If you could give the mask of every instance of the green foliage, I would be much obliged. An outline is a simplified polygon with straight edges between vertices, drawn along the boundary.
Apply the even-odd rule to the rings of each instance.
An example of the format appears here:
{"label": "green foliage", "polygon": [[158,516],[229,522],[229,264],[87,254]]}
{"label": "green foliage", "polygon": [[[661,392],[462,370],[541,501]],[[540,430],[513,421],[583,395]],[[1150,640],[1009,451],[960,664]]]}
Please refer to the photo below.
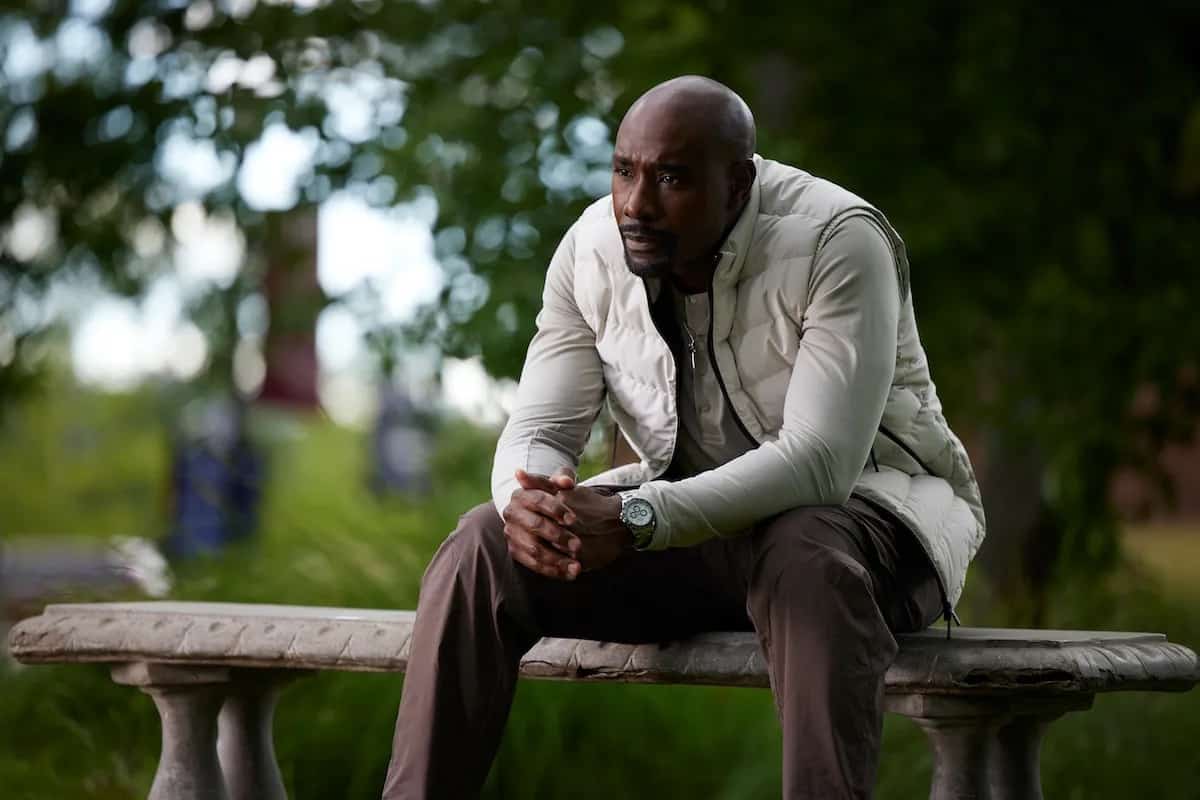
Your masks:
{"label": "green foliage", "polygon": [[148,395],[90,395],[75,386],[59,385],[51,396],[46,390],[28,402],[10,408],[0,423],[0,484],[3,488],[0,504],[0,536],[39,534],[99,537],[126,536],[158,537],[162,531],[167,504],[168,452],[159,405]]}
{"label": "green foliage", "polygon": [[[365,489],[366,441],[359,435],[314,419],[272,424],[271,472],[261,537],[216,559],[190,564],[180,574],[176,598],[412,609],[422,568],[459,513],[482,500],[493,434],[458,423],[440,430],[434,493],[430,498],[381,501]],[[617,686],[522,682],[485,798],[711,797],[733,799],[778,796],[781,741],[771,699],[765,691],[690,687]],[[146,795],[158,754],[158,720],[149,699],[132,689],[115,686],[101,666],[13,668],[0,663],[0,782],[12,799],[132,800]],[[140,493],[121,493],[117,486],[158,481],[163,430],[144,421],[157,402],[146,396],[102,397],[70,392],[51,394],[12,417],[36,431],[47,458],[57,464],[58,479],[0,480],[0,507],[65,504],[63,515],[41,529],[29,522],[28,532],[86,531],[94,518],[76,496],[116,497],[97,520],[144,519]],[[1193,797],[1200,766],[1190,749],[1200,693],[1100,698],[1093,712],[1070,716],[1052,727],[1043,758],[1046,793],[1050,797],[1125,798],[1153,787],[1154,797],[1183,800]],[[275,725],[279,761],[294,800],[355,800],[379,797],[402,680],[398,676],[326,673],[296,681],[284,694]],[[1174,641],[1200,644],[1200,624],[1191,594],[1168,598],[1132,569],[1104,595],[1083,584],[1064,588],[1054,597],[1052,626],[1165,630]],[[905,719],[887,718],[878,797],[884,800],[915,798],[927,792],[931,762],[922,734]],[[111,462],[81,458],[67,433],[79,419],[119,432],[120,447],[104,451],[118,466],[106,477],[95,465]],[[1003,620],[1001,609],[977,594],[972,623],[987,624]],[[8,429],[0,441],[0,464],[12,464],[26,444]]]}
{"label": "green foliage", "polygon": [[[1038,450],[1052,557],[1085,572],[1113,564],[1115,538],[1106,488],[1122,465],[1162,480],[1157,455],[1165,443],[1190,436],[1200,402],[1197,244],[1200,240],[1200,69],[1190,45],[1200,38],[1200,13],[1184,3],[1151,3],[1132,15],[1110,5],[1084,13],[1025,0],[985,6],[912,0],[867,12],[848,4],[754,6],[753,13],[722,0],[683,5],[667,3],[365,2],[307,5],[118,0],[92,20],[62,16],[54,3],[0,12],[0,48],[15,49],[18,39],[60,44],[57,62],[1,84],[0,229],[33,215],[52,222],[58,237],[37,253],[0,252],[0,404],[26,371],[41,317],[27,312],[52,278],[83,273],[130,292],[169,264],[169,217],[174,204],[195,194],[215,212],[234,215],[254,253],[264,218],[238,195],[235,171],[265,126],[283,123],[315,143],[317,161],[300,186],[300,202],[318,202],[339,186],[351,186],[377,204],[421,196],[437,202],[437,253],[447,278],[439,301],[400,331],[372,330],[376,349],[416,338],[453,355],[479,355],[493,374],[515,375],[538,307],[542,272],[559,237],[584,202],[606,192],[605,163],[620,113],[641,90],[682,71],[707,73],[739,89],[758,111],[762,152],[837,180],[883,207],[908,240],[921,328],[954,423],[996,432],[1019,450]],[[176,138],[208,147],[218,164],[212,186],[189,189],[161,173],[163,150]],[[330,111],[340,86],[373,92],[365,124],[347,129]],[[87,50],[67,46],[81,29],[93,38]]]}

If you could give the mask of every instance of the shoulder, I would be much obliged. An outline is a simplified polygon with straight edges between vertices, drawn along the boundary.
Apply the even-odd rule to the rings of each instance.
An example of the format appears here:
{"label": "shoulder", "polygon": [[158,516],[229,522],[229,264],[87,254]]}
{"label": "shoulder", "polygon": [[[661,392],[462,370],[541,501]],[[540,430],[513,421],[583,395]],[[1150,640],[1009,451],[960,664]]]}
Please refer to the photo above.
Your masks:
{"label": "shoulder", "polygon": [[866,201],[841,186],[792,166],[767,159],[756,159],[759,192],[757,217],[752,249],[770,261],[812,257],[819,248],[823,234],[837,217],[849,209],[869,207]]}
{"label": "shoulder", "polygon": [[584,209],[580,216],[571,227],[571,232],[575,237],[576,241],[586,241],[590,243],[597,243],[617,235],[617,224],[612,215],[612,194],[605,194],[605,196],[595,200]]}
{"label": "shoulder", "polygon": [[902,241],[883,213],[871,203],[855,193],[833,182],[788,165],[765,159],[756,159],[759,170],[759,203],[755,242],[758,252],[768,258],[813,257],[835,238],[842,243],[855,243],[875,249],[881,241],[903,261]]}
{"label": "shoulder", "polygon": [[613,215],[610,196],[605,196],[589,204],[563,235],[554,257],[559,267],[577,273],[591,274],[613,260],[623,263],[622,247]]}
{"label": "shoulder", "polygon": [[827,221],[845,209],[870,205],[866,200],[834,182],[818,177],[798,168],[772,160],[756,158],[760,193],[759,214],[767,217],[808,219]]}

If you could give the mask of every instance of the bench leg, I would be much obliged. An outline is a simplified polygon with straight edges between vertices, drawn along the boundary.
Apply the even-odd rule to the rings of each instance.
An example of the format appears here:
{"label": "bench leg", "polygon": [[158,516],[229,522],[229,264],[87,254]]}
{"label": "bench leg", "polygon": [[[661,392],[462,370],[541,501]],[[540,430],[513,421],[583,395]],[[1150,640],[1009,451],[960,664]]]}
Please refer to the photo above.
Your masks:
{"label": "bench leg", "polygon": [[971,700],[950,697],[909,695],[888,698],[888,710],[911,717],[926,733],[933,749],[934,769],[930,800],[1039,800],[1043,797],[1040,782],[1040,747],[1043,734],[1050,723],[1066,712],[1091,707],[1092,697]]}
{"label": "bench leg", "polygon": [[1018,713],[997,730],[989,762],[989,784],[992,800],[1041,800],[1043,796],[1040,777],[1040,750],[1044,733],[1051,723],[1069,711],[1090,708],[1093,698],[1089,695],[1067,703],[1049,703],[1041,710],[1028,709]]}
{"label": "bench leg", "polygon": [[276,759],[273,742],[273,715],[280,690],[295,674],[253,670],[236,674],[230,685],[218,718],[217,751],[231,800],[286,800],[286,791]]}
{"label": "bench leg", "polygon": [[988,788],[988,765],[990,746],[999,721],[970,717],[939,717],[916,717],[915,722],[925,731],[933,751],[934,770],[930,796],[930,800],[991,800]]}
{"label": "bench leg", "polygon": [[114,682],[136,686],[152,698],[160,714],[162,739],[160,759],[148,800],[229,800],[216,752],[217,718],[224,700],[228,670],[217,668],[190,669],[150,663],[134,663],[115,666],[112,671]]}
{"label": "bench leg", "polygon": [[280,688],[299,673],[262,670],[233,670],[217,667],[190,668],[156,663],[131,663],[114,667],[112,673],[116,683],[135,686],[152,697],[162,720],[162,750],[149,800],[286,800],[286,792],[275,756],[273,742],[273,715]]}

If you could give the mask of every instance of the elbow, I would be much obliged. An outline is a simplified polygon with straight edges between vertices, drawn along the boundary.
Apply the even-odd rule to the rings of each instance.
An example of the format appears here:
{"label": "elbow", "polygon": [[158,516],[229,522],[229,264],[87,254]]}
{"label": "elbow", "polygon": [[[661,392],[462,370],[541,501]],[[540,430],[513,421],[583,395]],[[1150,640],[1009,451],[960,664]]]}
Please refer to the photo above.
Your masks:
{"label": "elbow", "polygon": [[838,463],[831,463],[832,459],[820,459],[826,463],[821,464],[818,473],[824,478],[817,483],[817,491],[816,504],[837,506],[844,505],[848,500],[857,482],[858,475],[852,475]]}
{"label": "elbow", "polygon": [[849,499],[861,476],[860,462],[841,454],[829,453],[825,471],[829,478],[826,503],[832,505],[844,505]]}
{"label": "elbow", "polygon": [[793,466],[793,477],[796,495],[805,498],[804,504],[823,505],[844,505],[850,497],[859,477],[859,471],[852,466],[852,460],[840,455],[835,448],[815,434],[798,432],[792,435],[790,462]]}
{"label": "elbow", "polygon": [[840,480],[831,484],[826,495],[822,502],[823,505],[843,505],[849,500],[856,482],[855,480]]}

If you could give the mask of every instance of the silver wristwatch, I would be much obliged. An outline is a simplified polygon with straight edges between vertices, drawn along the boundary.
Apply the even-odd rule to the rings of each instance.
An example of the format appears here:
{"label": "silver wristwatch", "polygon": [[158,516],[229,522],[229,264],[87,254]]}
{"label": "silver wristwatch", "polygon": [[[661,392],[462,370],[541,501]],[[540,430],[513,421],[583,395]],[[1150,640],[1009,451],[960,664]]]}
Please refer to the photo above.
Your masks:
{"label": "silver wristwatch", "polygon": [[633,490],[619,493],[621,501],[621,508],[618,520],[629,529],[632,535],[634,548],[640,550],[646,550],[652,542],[657,520],[653,506],[645,499],[637,496]]}

